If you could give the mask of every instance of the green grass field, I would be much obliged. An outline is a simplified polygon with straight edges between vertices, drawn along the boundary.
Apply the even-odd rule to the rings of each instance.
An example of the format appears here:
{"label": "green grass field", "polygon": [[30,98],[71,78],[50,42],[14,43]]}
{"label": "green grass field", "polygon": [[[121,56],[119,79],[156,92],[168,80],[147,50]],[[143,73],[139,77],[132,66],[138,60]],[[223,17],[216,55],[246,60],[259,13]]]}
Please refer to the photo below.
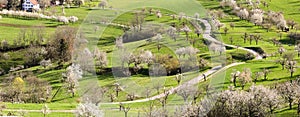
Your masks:
{"label": "green grass field", "polygon": [[[101,14],[108,19],[113,18],[111,22],[122,24],[129,25],[134,16],[134,12],[124,11],[118,11],[119,15],[113,15],[115,11],[111,10],[91,9],[84,6],[80,8],[73,7],[66,10],[66,16],[78,16],[79,22],[67,25],[78,28],[85,33],[91,47],[97,47],[101,50],[107,52],[109,62],[108,69],[113,67],[114,50],[116,49],[114,43],[115,38],[123,34],[122,28],[110,25],[106,27],[101,24],[92,24],[88,23],[96,20]],[[220,38],[225,44],[230,44],[229,38],[233,37],[233,45],[238,45],[244,47],[258,47],[264,50],[268,55],[277,51],[278,47],[273,46],[271,39],[275,37],[278,39],[279,33],[275,26],[268,32],[264,29],[249,22],[244,20],[240,20],[238,17],[232,15],[219,20],[228,27],[232,21],[236,24],[234,29],[230,28],[227,35],[224,34],[223,28],[219,29]],[[245,68],[250,68],[253,74],[258,71],[267,68],[271,70],[267,80],[259,79],[256,84],[274,87],[274,84],[283,82],[297,78],[300,74],[300,69],[296,71],[291,79],[288,70],[282,70],[281,66],[274,61],[280,57],[278,54],[276,57],[270,57],[265,60],[253,60],[248,61],[244,64],[232,67],[223,72],[214,75],[207,81],[198,84],[200,89],[203,90],[203,86],[211,83],[212,80],[218,77],[224,77],[224,83],[220,84],[222,89],[226,89],[232,84],[230,81],[230,74],[235,70],[241,71]],[[219,9],[219,2],[208,0],[197,0],[204,8],[198,7],[193,1],[185,0],[163,1],[148,1],[144,0],[140,1],[122,0],[124,1],[114,0],[109,0],[109,3],[115,8],[127,8],[137,10],[141,10],[138,5],[150,4],[146,8],[153,6],[159,6],[153,8],[158,9],[164,14],[175,14],[180,12],[184,12],[190,16],[194,16],[194,11],[198,11],[202,17],[205,16],[204,12],[199,12],[204,9]],[[63,24],[55,21],[45,20],[27,20],[9,17],[3,17],[0,21],[0,41],[5,40],[12,44],[14,39],[16,39],[21,29],[25,29],[36,28],[40,26],[45,28],[46,37],[50,39],[52,34],[58,26],[62,26]],[[166,54],[175,55],[173,50],[167,47],[169,45],[178,46],[181,44],[186,45],[184,38],[175,42],[166,36],[164,36],[164,45],[160,51],[157,50],[156,43],[148,43],[144,40],[134,42],[126,43],[125,46],[133,48],[135,52],[142,49],[149,50],[156,54]],[[300,24],[299,14],[300,2],[297,0],[291,0],[287,1],[279,0],[272,0],[269,8],[263,8],[264,10],[283,11],[286,19],[292,19]],[[73,99],[66,90],[61,90],[55,98],[54,101],[47,104],[51,110],[71,110],[75,109],[78,103],[76,101],[80,98],[77,94]],[[61,75],[65,70],[45,70],[39,66],[25,69],[31,71],[42,71],[35,74],[40,78],[49,81],[53,89],[53,94],[62,86],[61,79]],[[134,82],[142,87],[151,85],[151,79],[145,75],[138,74],[126,79],[121,79],[117,81],[127,84]],[[165,16],[158,18],[154,15],[148,14],[144,21],[159,24],[164,24],[168,26],[173,23],[179,24],[183,22],[177,20],[173,20],[170,16]],[[13,64],[16,65],[25,63],[22,59],[24,55],[24,50],[20,50],[16,52],[7,52],[11,56],[10,60],[1,60],[0,62],[9,65]],[[196,41],[195,47],[201,52],[197,55],[210,60],[212,55],[210,55],[209,49],[205,46],[203,37],[198,37]],[[17,104],[5,103],[8,109],[40,110],[44,104]],[[106,116],[124,116],[123,112],[118,110],[118,105],[104,105],[99,106],[103,110]],[[97,76],[100,86],[112,87],[116,80],[111,73],[101,75]],[[143,115],[143,109],[149,102],[137,103],[129,104],[132,109],[129,113],[129,116],[134,116]],[[263,39],[256,45],[254,40],[251,45],[248,40],[245,44],[241,37],[245,31],[250,34],[257,34],[262,35]],[[243,61],[237,57],[248,52],[234,49],[227,49],[226,56],[236,56],[232,61],[237,62]],[[165,82],[163,86],[167,89],[177,86],[177,82],[174,80],[174,76],[157,78]],[[296,115],[296,106],[291,110],[284,107],[276,111],[276,116],[287,116]],[[294,52],[294,46],[290,46],[292,43],[287,36],[288,33],[282,32],[283,37],[280,41],[289,52]],[[75,115],[71,113],[56,112],[46,115],[50,117],[70,117]],[[168,104],[172,107],[180,102],[181,97],[175,95],[171,95]],[[197,72],[190,72],[186,74],[186,81],[202,74]],[[121,92],[116,101],[126,101],[127,92]],[[37,112],[30,112],[25,116],[42,116],[42,114]],[[99,32],[93,32],[95,25],[99,26]],[[61,14],[61,7],[56,7],[57,14]],[[180,4],[187,4],[182,7],[173,7]],[[195,37],[194,28],[190,28],[193,30],[190,34]],[[253,83],[249,83],[245,87],[247,90]],[[156,106],[161,106],[158,101],[154,101]],[[295,60],[299,63],[300,59],[295,56]],[[109,101],[108,96],[104,101]],[[95,6],[98,2],[92,2]],[[214,65],[211,63],[208,69]],[[237,83],[239,89],[241,88],[239,83]],[[108,92],[114,92],[111,88]],[[160,88],[160,93],[164,90]],[[183,32],[180,36],[184,37]],[[197,10],[191,9],[197,7]],[[156,92],[151,95],[156,95]],[[184,9],[187,11],[180,11]],[[192,27],[189,23],[188,26]]]}

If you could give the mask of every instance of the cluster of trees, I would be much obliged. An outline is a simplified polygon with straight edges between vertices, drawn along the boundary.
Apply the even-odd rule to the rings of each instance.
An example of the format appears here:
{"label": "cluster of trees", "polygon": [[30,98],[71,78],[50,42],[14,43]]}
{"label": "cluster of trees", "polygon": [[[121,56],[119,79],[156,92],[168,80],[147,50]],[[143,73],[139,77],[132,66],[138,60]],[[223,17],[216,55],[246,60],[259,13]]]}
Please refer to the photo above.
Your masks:
{"label": "cluster of trees", "polygon": [[48,82],[40,79],[34,76],[31,76],[31,75],[24,78],[11,76],[11,77],[6,78],[3,86],[1,89],[1,94],[0,92],[1,100],[2,101],[15,103],[16,102],[35,103],[41,103],[45,102],[50,98],[52,89]]}
{"label": "cluster of trees", "polygon": [[217,101],[215,105],[212,110],[207,114],[210,116],[247,116],[251,117],[258,116],[267,116],[271,114],[273,114],[274,110],[279,107],[281,101],[280,94],[276,91],[278,90],[268,88],[263,86],[256,86],[254,85],[250,87],[248,91],[238,90],[228,90],[224,91],[218,95]]}
{"label": "cluster of trees", "polygon": [[[239,3],[233,0],[224,0],[220,2],[220,4],[223,8],[227,6],[231,8],[233,13],[234,13],[242,19],[248,20],[256,25],[258,25],[262,26],[267,29],[268,32],[274,24],[277,28],[282,30],[283,31],[289,31],[288,25],[289,26],[293,29],[296,24],[293,20],[289,20],[287,25],[287,22],[284,17],[282,12],[278,12],[270,11],[266,12],[259,8],[259,4],[261,4],[260,2],[256,2],[248,1],[247,6],[247,7],[242,6],[243,2]],[[268,4],[265,2],[263,2],[264,6],[265,6]]]}
{"label": "cluster of trees", "polygon": [[[215,117],[216,116],[247,116],[251,117],[258,116],[272,116],[275,110],[285,106],[285,102],[289,105],[289,109],[292,109],[292,105],[295,104],[299,105],[299,80],[293,80],[295,81],[280,83],[282,84],[276,84],[275,88],[267,87],[259,85],[253,85],[247,90],[240,90],[232,88],[229,89],[216,94],[209,94],[208,97],[216,100],[216,102],[205,99],[201,100],[201,102],[191,103],[187,103],[176,110],[176,115],[185,116],[200,116],[204,114],[203,116]],[[178,91],[180,95],[184,98],[191,96],[193,97],[195,91],[189,88],[188,88],[183,91]],[[300,112],[300,106],[297,107],[298,113]]]}

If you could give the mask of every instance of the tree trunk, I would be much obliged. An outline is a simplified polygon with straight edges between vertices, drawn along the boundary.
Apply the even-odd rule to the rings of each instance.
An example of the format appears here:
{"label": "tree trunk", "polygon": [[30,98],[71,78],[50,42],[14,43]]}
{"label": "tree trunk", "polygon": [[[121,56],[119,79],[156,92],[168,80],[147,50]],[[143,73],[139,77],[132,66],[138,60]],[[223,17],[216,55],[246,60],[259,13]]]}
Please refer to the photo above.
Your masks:
{"label": "tree trunk", "polygon": [[290,100],[289,103],[289,108],[291,111],[292,107],[292,102],[294,101]]}
{"label": "tree trunk", "polygon": [[291,79],[293,76],[293,72],[290,72],[291,76],[290,75]]}
{"label": "tree trunk", "polygon": [[233,81],[235,88],[236,86],[236,78],[234,78]]}
{"label": "tree trunk", "polygon": [[118,89],[116,89],[116,97],[118,97],[119,93]]}
{"label": "tree trunk", "polygon": [[72,92],[72,97],[76,96],[75,95],[75,92],[73,90]]}
{"label": "tree trunk", "polygon": [[128,113],[129,112],[125,112],[125,117],[127,117]]}

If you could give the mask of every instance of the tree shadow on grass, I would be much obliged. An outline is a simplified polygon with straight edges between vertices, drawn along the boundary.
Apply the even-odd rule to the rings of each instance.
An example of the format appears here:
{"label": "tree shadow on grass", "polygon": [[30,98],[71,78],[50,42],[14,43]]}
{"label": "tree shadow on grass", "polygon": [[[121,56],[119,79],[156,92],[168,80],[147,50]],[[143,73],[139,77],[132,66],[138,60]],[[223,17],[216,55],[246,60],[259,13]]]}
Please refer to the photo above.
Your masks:
{"label": "tree shadow on grass", "polygon": [[288,45],[290,44],[294,45],[295,43],[296,42],[292,40],[287,38],[286,38],[279,40],[280,43]]}
{"label": "tree shadow on grass", "polygon": [[100,38],[98,44],[96,45],[103,46],[114,45],[115,39],[115,37],[113,36],[108,36],[110,37]]}
{"label": "tree shadow on grass", "polygon": [[280,67],[273,65],[275,66],[266,67],[262,67],[258,68],[261,70],[266,69],[273,69],[278,68]]}

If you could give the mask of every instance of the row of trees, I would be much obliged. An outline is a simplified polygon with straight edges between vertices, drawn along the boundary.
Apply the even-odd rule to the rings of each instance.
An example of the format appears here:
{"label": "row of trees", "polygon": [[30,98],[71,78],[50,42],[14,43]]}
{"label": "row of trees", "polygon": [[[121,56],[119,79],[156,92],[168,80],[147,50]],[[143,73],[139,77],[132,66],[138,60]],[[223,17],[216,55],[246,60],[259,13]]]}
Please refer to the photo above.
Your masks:
{"label": "row of trees", "polygon": [[[250,5],[250,8],[243,7],[241,3],[237,3],[236,1],[226,0],[224,0],[220,3],[222,7],[229,6],[232,10],[233,14],[234,13],[242,19],[248,20],[253,23],[253,24],[262,26],[267,29],[268,32],[274,24],[277,28],[282,30],[283,31],[289,31],[288,27],[289,25],[292,29],[295,27],[296,23],[292,20],[290,20],[286,21],[284,17],[282,12],[276,12],[270,11],[266,12],[261,9],[259,9],[259,6],[252,7],[254,6]],[[263,3],[266,4],[266,3],[267,2]],[[216,15],[219,16],[221,15]],[[223,16],[222,14],[221,16]],[[252,10],[249,10],[250,9]]]}

